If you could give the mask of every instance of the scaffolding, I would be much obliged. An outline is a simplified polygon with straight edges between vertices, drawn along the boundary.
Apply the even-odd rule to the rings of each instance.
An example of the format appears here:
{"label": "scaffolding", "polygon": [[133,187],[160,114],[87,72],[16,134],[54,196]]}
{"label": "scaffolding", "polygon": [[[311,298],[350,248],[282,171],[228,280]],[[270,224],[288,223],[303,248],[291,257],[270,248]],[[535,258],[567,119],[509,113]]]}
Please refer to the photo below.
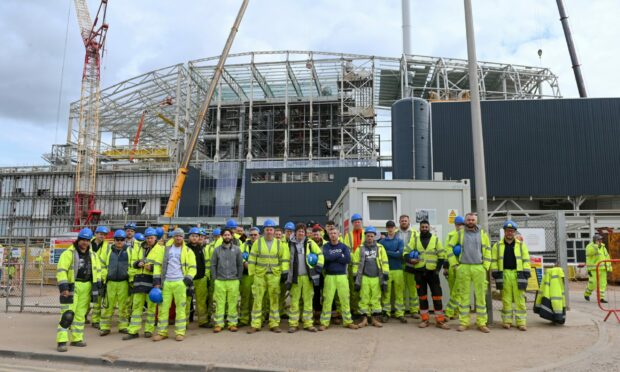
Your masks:
{"label": "scaffolding", "polygon": [[[207,116],[196,154],[198,161],[308,160],[319,159],[381,159],[380,142],[375,129],[377,110],[389,108],[394,101],[407,96],[414,96],[432,100],[460,100],[469,98],[467,60],[421,56],[402,56],[398,58],[310,51],[272,51],[230,54]],[[219,57],[210,57],[159,69],[121,82],[101,91],[99,161],[104,162],[124,162],[131,156],[130,148],[143,112],[147,110],[137,152],[143,162],[178,161],[187,141]],[[561,98],[556,76],[546,68],[487,62],[479,62],[481,97],[488,100]],[[74,162],[78,131],[75,125],[79,117],[79,101],[71,104],[66,144],[43,157],[53,164],[70,164]],[[163,100],[171,100],[172,105],[160,106]]]}
{"label": "scaffolding", "polygon": [[[384,132],[385,113],[395,101],[409,95],[433,100],[468,99],[467,60],[417,56],[388,57],[308,51],[277,51],[232,54],[228,59],[207,115],[191,167],[194,205],[181,205],[185,215],[211,217],[244,217],[245,176],[246,169],[271,168],[373,167],[390,161],[389,145],[379,137],[390,138]],[[105,88],[100,92],[96,190],[97,209],[101,210],[101,223],[117,227],[129,220],[136,221],[142,226],[154,223],[164,210],[179,163],[219,57],[210,57],[154,70]],[[49,166],[0,168],[0,236],[50,237],[70,230],[74,213],[75,172],[78,159],[80,101],[71,103],[66,143],[53,145],[50,153],[42,154]],[[546,68],[479,62],[480,90],[483,99],[537,99],[561,97],[557,84],[557,77]],[[144,119],[136,149],[134,143],[143,113]]]}

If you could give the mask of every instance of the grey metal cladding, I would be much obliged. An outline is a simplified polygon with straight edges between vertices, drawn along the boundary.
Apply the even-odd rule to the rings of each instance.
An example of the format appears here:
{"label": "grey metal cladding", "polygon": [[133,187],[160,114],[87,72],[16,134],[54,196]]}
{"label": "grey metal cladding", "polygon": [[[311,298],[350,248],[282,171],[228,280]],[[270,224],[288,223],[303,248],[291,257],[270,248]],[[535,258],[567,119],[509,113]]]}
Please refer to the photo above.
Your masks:
{"label": "grey metal cladding", "polygon": [[[593,99],[524,100],[510,101],[482,101],[482,109],[488,196],[505,197],[599,195],[620,195],[620,98]],[[470,178],[474,183],[470,106],[469,102],[432,103],[434,170],[444,172],[444,179],[455,179]]]}

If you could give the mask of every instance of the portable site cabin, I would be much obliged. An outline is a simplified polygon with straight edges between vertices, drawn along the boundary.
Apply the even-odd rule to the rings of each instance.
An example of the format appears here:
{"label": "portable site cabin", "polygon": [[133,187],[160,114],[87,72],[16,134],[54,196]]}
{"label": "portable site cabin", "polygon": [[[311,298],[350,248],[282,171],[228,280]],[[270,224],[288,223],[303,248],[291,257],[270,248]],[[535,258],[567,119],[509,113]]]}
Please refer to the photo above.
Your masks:
{"label": "portable site cabin", "polygon": [[349,232],[351,215],[358,213],[362,215],[364,226],[374,226],[380,231],[384,232],[386,221],[393,220],[398,225],[399,216],[405,214],[410,216],[411,224],[414,228],[422,220],[428,220],[434,232],[443,242],[448,233],[453,229],[453,220],[456,215],[462,215],[471,211],[470,180],[446,181],[390,180],[362,180],[355,178],[349,178],[348,183],[328,213],[329,219],[334,221],[343,233]]}

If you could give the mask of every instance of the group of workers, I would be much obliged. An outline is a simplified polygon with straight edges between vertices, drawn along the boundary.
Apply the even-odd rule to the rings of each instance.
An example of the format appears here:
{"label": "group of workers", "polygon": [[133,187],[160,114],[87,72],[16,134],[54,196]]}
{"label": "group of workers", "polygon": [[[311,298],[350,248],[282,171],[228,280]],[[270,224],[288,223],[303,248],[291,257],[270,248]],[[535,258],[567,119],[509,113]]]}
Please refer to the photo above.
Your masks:
{"label": "group of workers", "polygon": [[[273,220],[266,220],[261,229],[252,226],[247,233],[233,219],[227,221],[225,228],[215,228],[210,237],[204,228],[192,227],[187,234],[180,228],[173,229],[164,239],[164,229],[148,227],[140,238],[133,222],[114,232],[112,243],[105,239],[111,232],[101,225],[93,232],[87,228],[81,230],[74,244],[61,255],[57,268],[57,278],[60,291],[61,317],[57,332],[57,350],[66,352],[71,332],[71,346],[84,347],[84,327],[88,313],[93,327],[98,328],[101,336],[111,334],[113,314],[117,310],[117,326],[125,341],[137,338],[142,329],[144,337],[159,341],[168,338],[169,323],[174,325],[175,340],[182,342],[191,316],[203,328],[212,328],[215,334],[227,329],[234,333],[242,326],[247,326],[249,334],[258,332],[266,322],[271,332],[280,333],[281,318],[288,318],[288,332],[293,333],[302,328],[310,332],[325,331],[332,324],[341,324],[351,330],[371,325],[379,328],[391,318],[407,324],[406,315],[419,320],[418,326],[423,329],[431,325],[429,291],[436,327],[449,330],[448,320],[459,319],[458,332],[464,332],[470,326],[470,290],[474,287],[476,326],[481,332],[488,333],[486,297],[489,271],[502,295],[502,322],[504,329],[514,327],[526,331],[526,310],[524,293],[530,273],[530,260],[526,244],[515,236],[519,227],[512,221],[504,222],[504,238],[492,246],[487,233],[480,228],[475,213],[455,217],[454,227],[444,243],[434,234],[429,221],[420,221],[418,230],[411,226],[408,215],[400,216],[398,223],[387,221],[385,234],[379,234],[374,226],[364,227],[360,214],[351,215],[351,229],[342,236],[331,220],[323,229],[320,225],[286,223],[282,230]],[[442,268],[450,287],[449,301],[444,312],[439,274]],[[174,321],[168,319],[173,311]],[[287,298],[290,307],[285,311]]]}

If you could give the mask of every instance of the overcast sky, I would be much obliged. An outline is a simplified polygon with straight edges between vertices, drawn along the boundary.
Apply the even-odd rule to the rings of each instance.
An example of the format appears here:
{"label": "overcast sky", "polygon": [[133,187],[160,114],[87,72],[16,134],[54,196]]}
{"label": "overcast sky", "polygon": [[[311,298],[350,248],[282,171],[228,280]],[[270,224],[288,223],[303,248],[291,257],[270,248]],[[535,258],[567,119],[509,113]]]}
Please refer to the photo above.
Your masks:
{"label": "overcast sky", "polygon": [[[50,150],[52,143],[65,143],[69,103],[78,99],[84,54],[72,0],[1,0],[0,9],[0,126],[3,130],[3,145],[0,149],[0,166],[42,164],[41,154]],[[109,0],[107,20],[110,26],[102,74],[102,88],[154,69],[220,53],[240,4],[241,0]],[[251,0],[231,52],[274,50],[308,50],[355,53],[384,56],[399,56],[402,50],[400,0]],[[473,0],[478,56],[479,60],[549,67],[559,77],[560,88],[564,97],[578,97],[555,0]],[[620,0],[564,0],[590,97],[618,97],[617,87],[620,79],[614,72],[620,59],[620,22],[616,19],[620,13]],[[466,50],[462,0],[412,0],[413,53],[420,55],[466,58]],[[88,0],[92,18],[100,1]],[[538,48],[543,50],[542,61],[537,54]],[[64,54],[65,58],[64,74],[61,74]]]}

